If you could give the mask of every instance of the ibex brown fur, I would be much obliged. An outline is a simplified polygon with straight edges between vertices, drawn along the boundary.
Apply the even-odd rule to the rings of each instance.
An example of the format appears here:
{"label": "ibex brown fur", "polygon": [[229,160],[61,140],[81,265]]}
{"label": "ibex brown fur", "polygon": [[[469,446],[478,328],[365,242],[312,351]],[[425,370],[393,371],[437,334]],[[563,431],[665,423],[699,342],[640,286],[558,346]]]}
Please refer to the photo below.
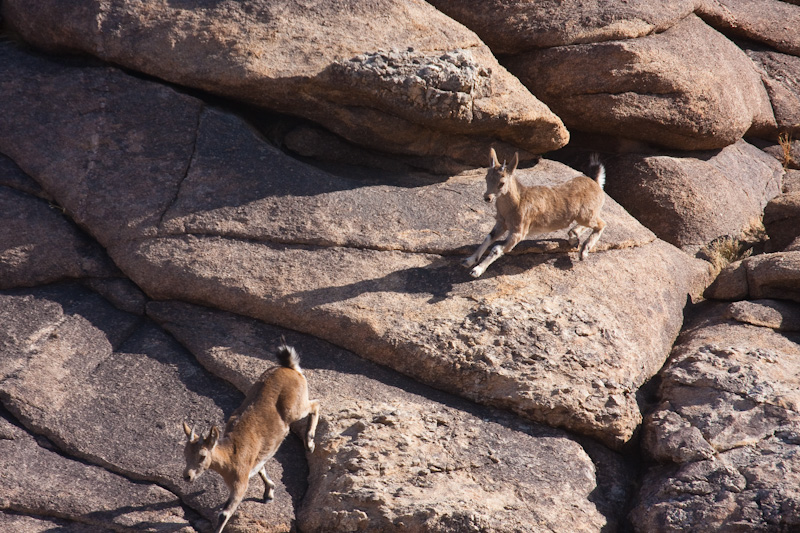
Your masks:
{"label": "ibex brown fur", "polygon": [[311,415],[305,434],[305,446],[310,453],[315,449],[314,439],[319,413],[319,401],[309,401],[307,383],[299,364],[299,359],[294,349],[284,345],[278,351],[279,366],[268,369],[250,389],[243,403],[230,417],[221,438],[217,426],[212,427],[206,438],[201,438],[184,422],[183,426],[187,439],[184,451],[186,462],[184,478],[191,482],[208,469],[219,472],[230,491],[230,496],[220,514],[216,533],[220,533],[236,510],[244,497],[250,478],[258,474],[265,484],[264,502],[274,498],[274,484],[265,471],[265,463],[273,456],[289,432],[291,424]]}
{"label": "ibex brown fur", "polygon": [[[490,151],[491,165],[486,176],[487,189],[484,198],[487,203],[496,199],[496,224],[489,234],[473,254],[462,262],[467,267],[473,267],[469,274],[476,278],[481,276],[489,265],[511,250],[527,236],[564,229],[576,221],[576,226],[569,230],[569,240],[572,247],[579,244],[578,226],[590,227],[593,231],[581,247],[580,258],[584,260],[600,238],[606,223],[598,216],[606,198],[603,191],[605,169],[596,156],[592,157],[594,179],[584,176],[578,176],[562,184],[550,187],[542,186],[526,186],[519,182],[514,174],[520,160],[517,152],[511,168],[499,163],[493,147]],[[479,264],[480,259],[489,247],[508,232],[508,238],[494,246],[488,256]]]}

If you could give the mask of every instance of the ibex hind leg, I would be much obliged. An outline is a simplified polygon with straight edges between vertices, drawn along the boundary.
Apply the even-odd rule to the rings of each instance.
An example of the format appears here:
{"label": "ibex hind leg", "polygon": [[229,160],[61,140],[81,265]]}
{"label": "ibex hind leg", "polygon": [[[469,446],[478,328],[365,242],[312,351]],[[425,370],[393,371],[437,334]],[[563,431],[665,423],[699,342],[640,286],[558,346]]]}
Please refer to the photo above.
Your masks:
{"label": "ibex hind leg", "polygon": [[315,444],[314,439],[319,417],[319,400],[314,400],[309,402],[310,410],[309,408],[310,413],[308,425],[305,437],[305,442],[306,448],[309,452],[313,453],[315,449]]}
{"label": "ibex hind leg", "polygon": [[265,485],[265,490],[263,498],[265,503],[270,501],[274,499],[274,494],[275,484],[268,475],[264,467],[262,467],[258,472]]}

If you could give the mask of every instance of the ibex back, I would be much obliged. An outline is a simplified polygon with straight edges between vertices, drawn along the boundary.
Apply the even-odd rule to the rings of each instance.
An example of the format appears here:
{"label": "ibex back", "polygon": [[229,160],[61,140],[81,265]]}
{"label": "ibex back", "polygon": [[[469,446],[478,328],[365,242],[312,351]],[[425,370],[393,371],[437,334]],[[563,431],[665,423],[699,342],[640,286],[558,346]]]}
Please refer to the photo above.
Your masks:
{"label": "ibex back", "polygon": [[[594,179],[584,176],[578,176],[562,184],[551,187],[541,186],[525,186],[516,179],[515,172],[520,159],[517,152],[511,167],[499,163],[494,148],[490,150],[491,164],[486,176],[487,189],[483,199],[487,202],[496,201],[496,224],[489,234],[472,255],[462,262],[467,267],[473,267],[469,274],[476,278],[481,276],[489,265],[511,250],[527,236],[568,228],[574,221],[577,225],[568,231],[571,246],[579,245],[578,226],[590,227],[593,231],[581,247],[580,258],[584,260],[600,238],[606,223],[598,216],[606,198],[603,189],[605,169],[596,156],[592,157]],[[507,232],[509,236],[502,242],[497,244],[480,264],[476,264],[491,245],[503,237]]]}
{"label": "ibex back", "polygon": [[294,349],[284,345],[279,348],[277,355],[280,365],[266,370],[250,389],[243,403],[229,418],[222,438],[217,426],[213,426],[205,438],[201,438],[184,422],[183,426],[187,439],[184,451],[186,462],[184,478],[191,482],[208,469],[219,472],[230,491],[230,496],[220,514],[216,533],[222,531],[244,497],[250,478],[258,474],[265,484],[264,502],[273,499],[275,485],[266,473],[265,464],[273,456],[289,432],[291,424],[311,415],[304,437],[305,445],[309,452],[315,451],[314,439],[319,413],[319,401],[309,401],[307,383],[299,364],[299,359]]}

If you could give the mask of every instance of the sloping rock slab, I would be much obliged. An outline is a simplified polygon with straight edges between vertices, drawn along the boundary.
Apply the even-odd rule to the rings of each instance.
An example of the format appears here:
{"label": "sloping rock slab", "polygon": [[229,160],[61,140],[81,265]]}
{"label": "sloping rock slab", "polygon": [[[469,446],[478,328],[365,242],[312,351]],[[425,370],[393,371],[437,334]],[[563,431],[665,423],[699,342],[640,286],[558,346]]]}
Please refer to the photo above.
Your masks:
{"label": "sloping rock slab", "polygon": [[[779,132],[800,133],[800,57],[793,56],[772,51],[746,50],[747,54],[762,73],[762,79],[769,95]],[[800,10],[800,6],[796,9]]]}
{"label": "sloping rock slab", "polygon": [[[171,337],[150,322],[116,309],[95,294],[76,286],[54,286],[45,289],[15,290],[0,295],[3,328],[0,337],[0,400],[30,430],[44,435],[69,454],[134,479],[156,482],[174,492],[188,505],[213,522],[228,493],[220,477],[210,473],[191,486],[182,480],[184,435],[181,428],[184,419],[203,429],[219,423],[241,403],[242,395],[207,374]],[[280,483],[273,504],[262,504],[263,487],[252,482],[238,520],[253,532],[290,531],[294,513],[292,497]],[[267,464],[272,479],[280,480],[289,462],[284,456]],[[298,443],[294,450],[285,447],[280,454],[301,455]],[[300,464],[288,469],[305,479]]]}
{"label": "sloping rock slab", "polygon": [[800,55],[800,34],[796,31],[800,24],[800,6],[784,0],[699,0],[697,4],[697,13],[712,26],[727,34],[766,44],[779,51],[794,55]]}
{"label": "sloping rock slab", "polygon": [[680,150],[718,149],[735,142],[752,128],[761,131],[774,127],[775,122],[767,93],[753,64],[743,51],[694,15],[690,15],[666,31],[636,39],[556,47],[513,56],[505,61],[506,66],[535,94],[563,119],[569,129],[624,137]]}
{"label": "sloping rock slab", "polygon": [[105,528],[95,525],[88,525],[77,522],[71,522],[64,520],[52,518],[36,517],[11,513],[5,513],[0,510],[0,530],[18,533],[51,533],[55,532],[62,533],[110,533],[114,531],[113,529]]}
{"label": "sloping rock slab", "polygon": [[772,157],[744,141],[738,142],[719,151],[675,154],[633,154],[623,155],[609,160],[607,191],[630,213],[662,239],[676,246],[688,249],[706,244],[720,236],[738,236],[760,218],[768,201],[781,194],[782,166]]}
{"label": "sloping rock slab", "polygon": [[49,50],[80,51],[179,84],[197,88],[276,111],[309,118],[353,142],[383,151],[426,156],[447,156],[477,165],[484,163],[482,153],[494,138],[529,152],[542,153],[566,145],[569,135],[560,120],[500,65],[475,34],[420,0],[355,0],[346,10],[334,1],[316,2],[312,10],[292,1],[247,0],[242,2],[186,6],[152,0],[133,4],[119,0],[99,3],[89,0],[73,1],[67,9],[58,1],[36,3],[8,0],[1,7],[8,24],[31,43]]}
{"label": "sloping rock slab", "polygon": [[[501,259],[480,281],[472,282],[453,256],[477,245],[493,224],[491,208],[479,205],[483,186],[472,177],[412,188],[339,178],[295,162],[268,145],[238,118],[204,107],[194,99],[110,69],[69,69],[6,49],[9,67],[1,72],[0,86],[32,112],[0,114],[0,144],[106,248],[117,265],[151,297],[201,303],[316,335],[431,384],[478,401],[508,408],[532,419],[592,435],[616,447],[627,441],[640,421],[635,390],[659,369],[679,328],[686,296],[705,275],[705,265],[658,240],[610,200],[602,215],[610,222],[596,254],[576,265],[567,253],[527,254]],[[553,181],[575,173],[552,162],[524,173],[527,179]],[[563,230],[553,246],[550,235],[536,241],[545,251],[566,252]],[[35,116],[63,115],[65,128],[38,126]]]}
{"label": "sloping rock slab", "polygon": [[316,439],[317,450],[310,457],[310,487],[300,511],[298,524],[303,531],[565,531],[601,531],[617,523],[629,479],[617,456],[604,452],[597,468],[585,451],[563,432],[532,425],[500,412],[478,407],[420,385],[322,341],[266,325],[252,319],[177,302],[151,302],[147,312],[193,352],[206,368],[230,381],[244,392],[274,358],[274,350],[283,338],[300,352],[301,364],[309,381],[310,396],[321,401],[321,420]]}
{"label": "sloping rock slab", "polygon": [[795,531],[800,526],[800,457],[796,452],[800,439],[800,335],[778,333],[770,329],[727,321],[723,317],[725,305],[717,304],[707,309],[681,334],[662,379],[659,395],[662,402],[646,420],[644,441],[647,452],[664,464],[651,468],[643,481],[638,504],[630,516],[638,532],[679,531]]}
{"label": "sloping rock slab", "polygon": [[[478,282],[466,281],[461,266],[431,255],[334,248],[315,248],[276,246],[210,237],[185,236],[150,240],[116,248],[113,254],[153,298],[192,301],[241,313],[318,336],[432,385],[486,403],[507,408],[535,420],[592,435],[616,447],[628,440],[639,421],[635,390],[659,368],[682,320],[681,311],[698,265],[665,244],[596,254],[591,261],[573,265],[565,257],[527,255],[508,258]],[[651,284],[641,283],[641,271],[648,271]]]}
{"label": "sloping rock slab", "polygon": [[41,199],[11,188],[0,186],[0,289],[4,289],[48,283],[70,278],[93,277],[109,277],[120,274],[100,247],[80,231],[54,207]]}
{"label": "sloping rock slab", "polygon": [[792,300],[800,302],[800,251],[788,251],[755,256],[733,263],[722,270],[714,281],[706,290],[704,294],[707,298],[726,300],[761,299],[768,298]]}
{"label": "sloping rock slab", "polygon": [[[136,483],[98,467],[88,465],[62,456],[41,446],[28,432],[11,423],[0,411],[0,469],[3,473],[0,488],[0,507],[4,510],[34,515],[64,518],[81,522],[92,527],[119,531],[188,532],[194,531],[185,517],[179,498],[157,485]],[[22,531],[14,527],[6,527],[3,531]]]}
{"label": "sloping rock slab", "polygon": [[533,2],[522,0],[486,0],[478,3],[468,0],[430,0],[431,4],[476,32],[495,54],[515,54],[533,49],[584,43],[635,38],[666,30],[694,11],[696,0],[672,0],[655,4],[646,0],[634,0],[623,3],[615,2],[587,2],[579,0],[549,0]]}

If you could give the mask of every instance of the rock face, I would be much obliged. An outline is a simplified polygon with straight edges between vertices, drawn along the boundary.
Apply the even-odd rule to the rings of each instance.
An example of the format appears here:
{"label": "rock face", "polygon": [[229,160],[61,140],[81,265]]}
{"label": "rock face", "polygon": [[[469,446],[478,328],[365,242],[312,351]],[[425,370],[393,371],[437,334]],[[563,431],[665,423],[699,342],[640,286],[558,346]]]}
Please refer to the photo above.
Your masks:
{"label": "rock face", "polygon": [[797,366],[800,362],[800,338],[795,334],[781,334],[767,328],[731,322],[722,318],[725,304],[717,304],[685,328],[662,375],[658,408],[645,419],[644,448],[658,464],[649,469],[631,518],[637,531],[647,532],[705,530],[792,531],[800,526],[798,482],[800,478],[800,463],[796,454],[799,432]]}
{"label": "rock face", "polygon": [[188,6],[152,1],[140,3],[79,1],[64,9],[60,2],[30,2],[4,1],[1,12],[9,24],[29,41],[49,50],[80,51],[173,82],[232,98],[275,111],[295,114],[315,121],[352,142],[386,152],[452,158],[477,165],[484,163],[486,146],[495,140],[532,153],[550,151],[566,144],[568,135],[560,120],[502,67],[473,33],[420,0],[355,1],[342,10],[336,2],[316,2],[311,10],[294,1],[268,2],[261,0]]}
{"label": "rock face", "polygon": [[[796,21],[800,1],[672,0],[666,2],[546,1],[381,0],[103,1],[0,0],[0,419],[0,530],[18,532],[211,531],[229,491],[213,471],[191,485],[183,480],[184,420],[203,433],[225,421],[255,379],[269,366],[282,339],[299,349],[312,394],[323,406],[313,454],[291,435],[265,466],[277,485],[275,501],[265,504],[257,476],[226,532],[257,533],[384,531],[454,532],[793,531],[800,528],[797,358],[800,354],[800,244],[794,196],[799,192]],[[521,151],[520,180],[544,186],[573,178],[594,150],[607,166],[606,231],[587,261],[578,261],[564,230],[532,236],[475,281],[460,264],[492,228],[495,207],[482,201],[490,145],[507,161]],[[753,248],[755,254],[721,269],[690,254],[758,223],[762,215],[770,239]],[[525,160],[568,142],[563,122],[577,132],[571,144],[533,167]]]}
{"label": "rock face", "polygon": [[[16,65],[3,82],[21,102],[43,112],[48,105],[77,110],[95,103],[92,87],[106,86],[105,106],[69,120],[70,128],[85,128],[84,137],[104,139],[88,156],[73,131],[60,141],[56,130],[45,131],[47,151],[42,149],[41,138],[29,143],[11,142],[17,132],[37,127],[18,114],[4,120],[0,146],[53,193],[69,213],[104,245],[117,265],[151,298],[191,301],[243,314],[316,335],[435,386],[487,404],[508,408],[530,419],[592,435],[617,448],[628,440],[640,420],[634,393],[660,367],[679,328],[684,301],[705,268],[657,240],[610,200],[605,211],[610,226],[591,261],[574,264],[567,254],[563,231],[555,242],[544,241],[544,255],[523,254],[500,262],[487,279],[471,283],[455,256],[478,244],[492,224],[492,211],[480,205],[482,186],[474,180],[456,180],[414,188],[358,183],[326,174],[290,159],[268,145],[237,118],[203,106],[191,98],[111,70],[62,69],[45,62],[35,83],[20,75],[32,59],[7,54],[8,64]],[[98,169],[117,164],[116,148],[136,142],[143,146],[141,160],[131,156],[110,182],[106,172],[84,170],[91,162]],[[539,184],[566,179],[576,172],[553,162],[521,175]],[[165,108],[151,104],[146,115],[126,104],[129,95],[150,92]],[[173,112],[177,118],[175,137],[167,142],[168,129],[152,136],[151,116],[166,122]],[[57,82],[63,86],[59,99],[43,100],[39,91]],[[632,282],[644,270],[651,272],[652,285]],[[649,333],[644,335],[636,313],[649,315]],[[109,216],[109,206],[123,204],[124,216]],[[145,202],[124,202],[124,196],[148,198]],[[116,181],[129,172],[137,178]],[[632,315],[631,301],[642,307]],[[56,176],[49,170],[57,165],[62,171]]]}
{"label": "rock face", "polygon": [[739,142],[720,151],[692,154],[654,155],[632,154],[620,156],[609,161],[607,192],[660,238],[684,249],[697,248],[721,236],[737,236],[760,219],[767,203],[781,192],[782,167],[776,160],[743,141]]}
{"label": "rock face", "polygon": [[[562,46],[515,55],[505,61],[506,66],[536,95],[564,120],[567,127],[588,132],[621,136],[680,150],[717,149],[733,143],[750,130],[774,129],[774,121],[768,97],[757,71],[743,51],[693,14],[663,32],[634,39]],[[707,69],[709,64],[719,65],[712,70]]]}

